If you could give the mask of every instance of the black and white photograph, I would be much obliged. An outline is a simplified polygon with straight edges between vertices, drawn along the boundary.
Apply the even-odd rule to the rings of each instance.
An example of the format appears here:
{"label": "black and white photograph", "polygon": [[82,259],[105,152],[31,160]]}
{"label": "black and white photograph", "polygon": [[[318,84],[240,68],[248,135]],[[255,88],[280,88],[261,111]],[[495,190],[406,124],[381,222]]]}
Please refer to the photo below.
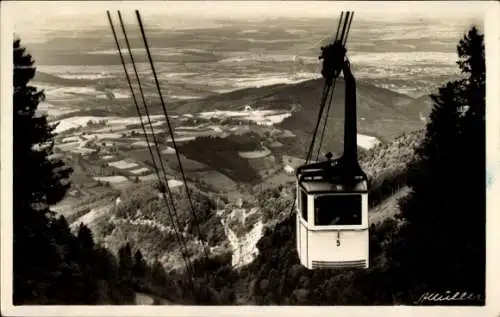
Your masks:
{"label": "black and white photograph", "polygon": [[[435,309],[445,305],[450,315],[459,316],[462,309],[478,316],[495,316],[500,310],[494,299],[494,267],[498,267],[498,218],[491,191],[499,175],[498,114],[500,3],[493,1],[427,2],[245,1],[3,1],[2,6],[1,174],[2,210],[2,315],[57,315],[152,315],[181,315],[189,313],[174,310],[191,307],[190,315],[209,305],[204,314],[217,314],[220,308],[228,314],[257,315],[267,306],[283,309],[282,315],[307,315],[305,308],[358,306],[359,315],[381,306]],[[338,311],[328,315],[349,316]]]}

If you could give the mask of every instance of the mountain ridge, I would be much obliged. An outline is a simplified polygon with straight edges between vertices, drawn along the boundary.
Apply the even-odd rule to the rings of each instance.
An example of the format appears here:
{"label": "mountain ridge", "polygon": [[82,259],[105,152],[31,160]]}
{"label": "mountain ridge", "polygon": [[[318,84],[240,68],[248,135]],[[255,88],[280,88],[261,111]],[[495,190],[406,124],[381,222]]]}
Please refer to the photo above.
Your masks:
{"label": "mountain ridge", "polygon": [[[247,105],[256,110],[289,110],[293,115],[275,125],[279,128],[287,129],[297,135],[296,139],[285,142],[285,146],[290,146],[293,155],[304,156],[304,149],[308,148],[313,130],[316,123],[323,86],[323,79],[313,79],[291,84],[280,84],[256,88],[248,88],[211,96],[198,100],[182,101],[170,103],[167,107],[171,114],[192,113],[217,110],[226,111],[242,111]],[[362,80],[357,82],[358,128],[358,133],[376,137],[383,142],[387,142],[405,133],[421,129],[425,125],[418,115],[422,112],[428,113],[428,104],[423,98],[417,99],[385,88],[377,87]],[[325,148],[334,151],[339,151],[343,143],[344,96],[344,80],[338,79],[336,86],[324,141]],[[152,112],[159,113],[159,105],[153,101]]]}

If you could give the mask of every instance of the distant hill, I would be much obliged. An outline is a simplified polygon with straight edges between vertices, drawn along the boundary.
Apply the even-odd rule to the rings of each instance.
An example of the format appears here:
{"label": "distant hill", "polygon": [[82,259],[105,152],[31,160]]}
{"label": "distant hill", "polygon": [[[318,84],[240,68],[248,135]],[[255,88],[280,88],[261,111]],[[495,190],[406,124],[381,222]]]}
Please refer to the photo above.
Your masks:
{"label": "distant hill", "polygon": [[429,95],[425,95],[420,97],[413,100],[409,105],[409,110],[413,111],[413,114],[420,115],[420,114],[424,116],[424,117],[428,117],[431,112],[433,103],[431,98]]}
{"label": "distant hill", "polygon": [[37,83],[38,82],[48,83],[63,86],[78,86],[95,84],[97,80],[84,79],[78,78],[80,79],[73,79],[65,78],[47,73],[42,72],[37,70],[34,79]]}
{"label": "distant hill", "polygon": [[[239,90],[194,101],[187,101],[170,104],[170,109],[176,113],[191,113],[217,110],[243,110],[246,105],[250,105],[254,109],[288,109],[294,112],[292,116],[286,119],[278,127],[292,131],[297,137],[283,141],[291,155],[304,156],[310,141],[318,115],[320,101],[324,83],[322,79],[316,79],[295,84],[285,85],[285,84]],[[429,106],[424,97],[417,99],[386,89],[381,88],[365,83],[357,83],[358,119],[358,133],[377,137],[384,143],[404,133],[421,129],[424,125],[419,116],[421,112],[427,113]],[[328,127],[324,141],[324,148],[334,152],[341,150],[343,137],[344,99],[345,86],[343,80],[339,79],[336,85],[334,98],[329,116]]]}
{"label": "distant hill", "polygon": [[[292,116],[285,120],[276,127],[292,131],[297,137],[288,139],[283,142],[289,154],[302,157],[308,147],[317,118],[320,100],[324,83],[322,79],[315,79],[293,84],[281,84],[256,88],[248,88],[211,96],[197,100],[187,100],[167,103],[167,107],[170,114],[180,114],[219,110],[243,110],[248,104],[254,109],[264,109],[289,110],[293,112]],[[358,133],[376,137],[383,142],[389,141],[403,133],[421,129],[423,125],[420,115],[428,115],[430,107],[430,98],[426,96],[415,99],[406,95],[360,81],[357,83],[358,121]],[[324,141],[324,150],[335,152],[341,151],[343,138],[344,88],[344,81],[340,78],[337,82],[332,107],[329,115],[328,128]],[[35,77],[35,81],[65,86],[91,86],[100,85],[101,79],[72,79],[64,78],[39,71]],[[136,110],[132,102],[127,99],[113,101],[113,107],[106,110],[107,115],[115,114],[125,116],[136,116]],[[161,114],[161,109],[158,98],[152,98],[151,112]],[[86,107],[86,112],[98,110]]]}

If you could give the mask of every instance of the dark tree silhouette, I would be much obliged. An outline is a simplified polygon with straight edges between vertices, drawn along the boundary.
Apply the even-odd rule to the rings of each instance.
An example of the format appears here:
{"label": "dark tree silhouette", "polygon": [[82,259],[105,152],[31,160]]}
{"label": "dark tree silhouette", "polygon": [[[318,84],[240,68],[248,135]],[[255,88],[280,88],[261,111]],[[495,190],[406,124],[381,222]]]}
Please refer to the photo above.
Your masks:
{"label": "dark tree silhouette", "polygon": [[146,275],[147,265],[140,250],[139,249],[135,252],[134,256],[134,260],[132,270],[134,276],[141,278],[145,276]]}
{"label": "dark tree silhouette", "polygon": [[[15,305],[30,304],[94,304],[98,303],[129,304],[135,299],[128,283],[121,284],[115,257],[107,250],[95,245],[91,231],[84,225],[80,225],[77,236],[72,233],[65,217],[56,217],[49,207],[63,199],[70,185],[71,168],[65,165],[60,156],[53,154],[55,126],[48,123],[47,117],[36,112],[38,105],[44,98],[44,93],[29,85],[35,74],[34,62],[31,57],[20,44],[20,40],[16,39],[13,43],[14,58],[13,93],[13,144],[13,252],[13,301]],[[126,281],[130,282],[130,275],[126,274]]]}
{"label": "dark tree silhouette", "polygon": [[14,303],[29,302],[36,300],[45,301],[49,296],[49,288],[59,262],[59,256],[52,240],[49,226],[51,214],[49,207],[62,199],[70,185],[69,177],[73,169],[66,166],[58,156],[53,154],[54,136],[53,131],[55,127],[48,124],[46,116],[37,113],[37,107],[44,98],[44,93],[29,85],[35,74],[34,62],[31,57],[20,44],[20,40],[16,39],[13,43],[13,205],[14,239]]}
{"label": "dark tree silhouette", "polygon": [[130,245],[127,243],[126,245],[120,248],[118,252],[119,264],[119,271],[120,275],[124,280],[129,281],[132,273],[132,270],[134,262],[132,257],[132,253]]}
{"label": "dark tree silhouette", "polygon": [[401,215],[407,223],[401,233],[404,238],[392,250],[392,261],[405,269],[406,274],[401,274],[400,287],[408,289],[408,285],[421,285],[417,289],[413,289],[414,294],[424,291],[443,293],[450,289],[484,294],[485,280],[485,224],[486,202],[485,157],[485,64],[483,36],[474,26],[460,42],[457,49],[459,57],[458,65],[466,78],[448,83],[439,89],[439,94],[431,96],[434,102],[431,119],[427,126],[424,142],[416,149],[417,159],[408,170],[407,181],[412,190],[408,196],[400,201]]}

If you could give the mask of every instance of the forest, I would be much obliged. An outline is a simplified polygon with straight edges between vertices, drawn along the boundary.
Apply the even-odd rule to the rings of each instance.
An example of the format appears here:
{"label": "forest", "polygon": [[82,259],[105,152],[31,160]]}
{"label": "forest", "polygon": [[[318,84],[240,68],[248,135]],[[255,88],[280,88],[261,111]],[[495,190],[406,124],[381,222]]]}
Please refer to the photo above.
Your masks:
{"label": "forest", "polygon": [[[238,151],[254,151],[259,149],[260,145],[253,134],[249,133],[241,136],[230,136],[226,138],[208,136],[196,138],[195,140],[179,145],[179,149],[186,157],[211,166],[222,173],[239,182],[248,183],[253,183],[259,180],[260,177],[250,164],[247,159],[243,158],[238,155]],[[210,148],[210,151],[199,151],[203,148]]]}

